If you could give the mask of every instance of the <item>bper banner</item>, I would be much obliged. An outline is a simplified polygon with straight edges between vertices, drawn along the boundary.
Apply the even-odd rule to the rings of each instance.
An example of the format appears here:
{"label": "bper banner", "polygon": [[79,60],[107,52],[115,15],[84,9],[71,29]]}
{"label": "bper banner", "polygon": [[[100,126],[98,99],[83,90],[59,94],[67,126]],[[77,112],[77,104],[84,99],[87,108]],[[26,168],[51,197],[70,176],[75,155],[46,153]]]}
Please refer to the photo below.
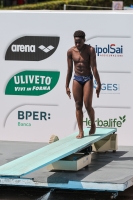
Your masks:
{"label": "bper banner", "polygon": [[[133,98],[131,86],[133,85],[133,67],[132,69],[133,58],[132,54],[133,50],[133,29],[130,22],[132,20],[133,14],[131,11],[121,13],[116,11],[115,14],[111,11],[106,12],[98,11],[59,12],[55,11],[45,12],[10,12],[5,12],[0,12],[0,22],[1,26],[0,37],[0,66],[1,70],[0,77],[0,139],[10,141],[48,142],[52,134],[56,135],[61,138],[78,131],[78,129],[75,112],[75,103],[73,97],[70,100],[66,94],[65,86],[67,71],[67,52],[74,44],[74,40],[73,35],[76,30],[83,30],[86,35],[86,39],[85,43],[89,44],[95,48],[98,69],[102,86],[99,99],[96,94],[97,81],[93,77],[93,107],[95,110],[95,122],[97,127],[110,128],[117,128],[118,132],[118,145],[133,146],[132,135],[132,126],[133,110],[132,106]],[[85,106],[83,109],[83,124],[84,128],[90,126],[90,120],[86,112]],[[73,76],[70,85],[71,93],[72,89]]]}

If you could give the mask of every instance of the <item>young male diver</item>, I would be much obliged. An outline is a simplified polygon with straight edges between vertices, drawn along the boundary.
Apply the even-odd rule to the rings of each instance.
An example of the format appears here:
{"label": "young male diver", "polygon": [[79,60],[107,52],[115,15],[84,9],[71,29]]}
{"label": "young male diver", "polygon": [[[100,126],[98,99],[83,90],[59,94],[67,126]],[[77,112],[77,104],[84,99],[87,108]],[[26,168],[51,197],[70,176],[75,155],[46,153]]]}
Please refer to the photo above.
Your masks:
{"label": "young male diver", "polygon": [[101,83],[99,75],[97,68],[96,57],[95,49],[92,46],[85,44],[85,34],[83,31],[79,30],[74,33],[74,38],[75,46],[71,47],[67,52],[67,57],[68,67],[66,81],[66,92],[70,99],[71,97],[71,92],[69,86],[70,81],[72,76],[73,68],[73,62],[74,64],[74,69],[75,73],[73,79],[73,85],[72,89],[75,102],[76,110],[76,116],[79,130],[79,134],[76,136],[79,140],[80,139],[84,137],[83,126],[83,111],[82,113],[83,101],[88,114],[91,121],[91,125],[89,133],[89,135],[94,134],[96,129],[95,122],[95,113],[93,108],[92,107],[93,87],[93,74],[96,80],[97,84],[96,93],[98,98],[100,93],[101,87]]}

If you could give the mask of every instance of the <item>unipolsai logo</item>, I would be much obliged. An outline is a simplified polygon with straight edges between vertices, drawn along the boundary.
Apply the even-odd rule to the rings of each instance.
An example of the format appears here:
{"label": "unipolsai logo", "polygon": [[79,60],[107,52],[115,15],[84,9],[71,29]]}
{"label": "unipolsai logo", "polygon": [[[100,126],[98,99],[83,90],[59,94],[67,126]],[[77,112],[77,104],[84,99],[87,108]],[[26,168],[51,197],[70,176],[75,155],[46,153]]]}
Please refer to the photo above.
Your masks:
{"label": "unipolsai logo", "polygon": [[114,57],[123,57],[123,45],[118,45],[118,46],[115,44],[108,44],[108,45],[103,47],[96,45],[95,46],[96,55],[99,56]]}
{"label": "unipolsai logo", "polygon": [[51,56],[56,50],[58,46],[60,37],[54,36],[25,36],[20,38],[19,38],[10,44],[6,52],[5,59],[6,60],[13,60],[30,61],[38,61],[43,60]]}
{"label": "unipolsai logo", "polygon": [[[104,94],[108,93],[109,94],[120,94],[120,84],[116,83],[115,83],[103,82],[105,83],[101,83],[101,93]],[[96,89],[97,85],[97,83],[95,79],[93,83],[93,88]]]}

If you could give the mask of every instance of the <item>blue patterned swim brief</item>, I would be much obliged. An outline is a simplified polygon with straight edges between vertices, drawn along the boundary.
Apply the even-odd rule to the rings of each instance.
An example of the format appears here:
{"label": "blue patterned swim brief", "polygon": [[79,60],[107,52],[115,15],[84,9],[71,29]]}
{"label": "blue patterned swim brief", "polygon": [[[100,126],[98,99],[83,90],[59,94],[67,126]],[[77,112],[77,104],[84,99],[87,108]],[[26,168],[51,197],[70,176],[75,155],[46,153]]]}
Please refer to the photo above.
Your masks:
{"label": "blue patterned swim brief", "polygon": [[88,76],[80,76],[74,75],[73,80],[75,80],[81,84],[82,85],[83,85],[88,81],[93,79],[93,75],[92,74]]}

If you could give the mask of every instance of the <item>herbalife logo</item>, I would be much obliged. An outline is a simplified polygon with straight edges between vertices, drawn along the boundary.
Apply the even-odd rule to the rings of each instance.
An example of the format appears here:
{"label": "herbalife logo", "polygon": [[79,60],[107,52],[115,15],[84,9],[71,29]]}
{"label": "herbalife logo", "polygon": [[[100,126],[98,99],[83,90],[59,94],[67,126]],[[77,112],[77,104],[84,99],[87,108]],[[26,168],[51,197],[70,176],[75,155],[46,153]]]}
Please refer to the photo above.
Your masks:
{"label": "herbalife logo", "polygon": [[[102,120],[98,118],[97,119],[96,121],[95,119],[96,127],[107,127],[111,128],[115,127],[113,128],[117,127],[121,127],[122,125],[126,120],[126,115],[122,116],[123,117],[119,116],[118,120],[117,118],[111,119],[111,118],[107,120]],[[91,122],[87,117],[85,121],[82,122],[86,124],[86,126],[91,126]]]}
{"label": "herbalife logo", "polygon": [[38,36],[27,36],[19,38],[12,43],[11,43],[6,52],[5,59],[6,60],[13,60],[30,61],[38,61],[43,60],[51,56],[56,50],[58,46],[60,37]]}
{"label": "herbalife logo", "polygon": [[42,45],[38,47],[40,49],[46,53],[48,53],[50,51],[54,49],[55,48],[51,45],[47,47],[46,47]]}

